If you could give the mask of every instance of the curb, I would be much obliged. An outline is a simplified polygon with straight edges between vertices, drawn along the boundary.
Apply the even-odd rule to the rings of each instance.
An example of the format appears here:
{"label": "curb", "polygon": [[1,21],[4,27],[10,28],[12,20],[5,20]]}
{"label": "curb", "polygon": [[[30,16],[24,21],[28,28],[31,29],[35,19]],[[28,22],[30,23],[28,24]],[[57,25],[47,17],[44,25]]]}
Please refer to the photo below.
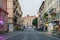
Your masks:
{"label": "curb", "polygon": [[52,33],[48,32],[40,32],[40,33],[50,37],[55,39],[60,40],[60,38],[59,38],[52,36]]}
{"label": "curb", "polygon": [[49,35],[55,37],[59,39],[60,39],[60,36],[58,34],[50,33],[52,32],[47,32],[44,34]]}

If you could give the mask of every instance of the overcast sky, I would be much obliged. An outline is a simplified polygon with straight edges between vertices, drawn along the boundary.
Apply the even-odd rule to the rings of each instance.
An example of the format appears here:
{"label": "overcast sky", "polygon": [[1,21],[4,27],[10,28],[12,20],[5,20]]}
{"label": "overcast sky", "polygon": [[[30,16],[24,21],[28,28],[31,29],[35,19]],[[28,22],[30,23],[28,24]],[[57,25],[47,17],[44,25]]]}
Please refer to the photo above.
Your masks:
{"label": "overcast sky", "polygon": [[31,16],[37,15],[37,13],[41,4],[43,0],[19,0],[19,2],[21,6],[23,12],[23,16],[26,16],[28,14]]}

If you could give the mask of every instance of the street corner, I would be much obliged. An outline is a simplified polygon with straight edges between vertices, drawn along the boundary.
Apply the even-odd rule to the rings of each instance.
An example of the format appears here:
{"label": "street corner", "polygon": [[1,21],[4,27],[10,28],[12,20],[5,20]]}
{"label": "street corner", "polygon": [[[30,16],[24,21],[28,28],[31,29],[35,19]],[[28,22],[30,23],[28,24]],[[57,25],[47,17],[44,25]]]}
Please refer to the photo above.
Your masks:
{"label": "street corner", "polygon": [[0,40],[5,40],[6,37],[4,36],[0,36]]}

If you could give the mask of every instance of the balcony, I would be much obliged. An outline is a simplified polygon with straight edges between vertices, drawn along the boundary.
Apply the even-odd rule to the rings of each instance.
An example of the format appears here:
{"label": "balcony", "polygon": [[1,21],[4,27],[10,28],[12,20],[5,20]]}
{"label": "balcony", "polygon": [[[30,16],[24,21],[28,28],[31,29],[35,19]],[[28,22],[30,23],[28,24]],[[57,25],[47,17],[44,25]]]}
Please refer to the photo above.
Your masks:
{"label": "balcony", "polygon": [[19,0],[13,0],[13,2],[17,2]]}
{"label": "balcony", "polygon": [[14,11],[13,12],[17,11],[16,10],[16,7],[14,5],[13,9]]}
{"label": "balcony", "polygon": [[18,0],[14,0],[13,3],[15,5],[19,4],[18,3]]}
{"label": "balcony", "polygon": [[49,9],[51,10],[49,12],[51,16],[56,16],[56,8],[51,8],[53,9]]}
{"label": "balcony", "polygon": [[13,21],[14,25],[15,24],[17,23],[17,18],[18,17],[14,16]]}

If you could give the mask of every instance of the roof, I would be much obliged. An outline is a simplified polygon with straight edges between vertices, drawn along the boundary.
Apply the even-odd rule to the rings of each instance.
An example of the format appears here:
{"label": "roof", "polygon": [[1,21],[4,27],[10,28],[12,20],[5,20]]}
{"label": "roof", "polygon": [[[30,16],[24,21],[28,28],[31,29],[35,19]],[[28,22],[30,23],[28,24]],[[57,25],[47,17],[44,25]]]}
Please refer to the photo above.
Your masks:
{"label": "roof", "polygon": [[26,16],[21,18],[35,18],[35,16],[27,16],[29,17]]}

